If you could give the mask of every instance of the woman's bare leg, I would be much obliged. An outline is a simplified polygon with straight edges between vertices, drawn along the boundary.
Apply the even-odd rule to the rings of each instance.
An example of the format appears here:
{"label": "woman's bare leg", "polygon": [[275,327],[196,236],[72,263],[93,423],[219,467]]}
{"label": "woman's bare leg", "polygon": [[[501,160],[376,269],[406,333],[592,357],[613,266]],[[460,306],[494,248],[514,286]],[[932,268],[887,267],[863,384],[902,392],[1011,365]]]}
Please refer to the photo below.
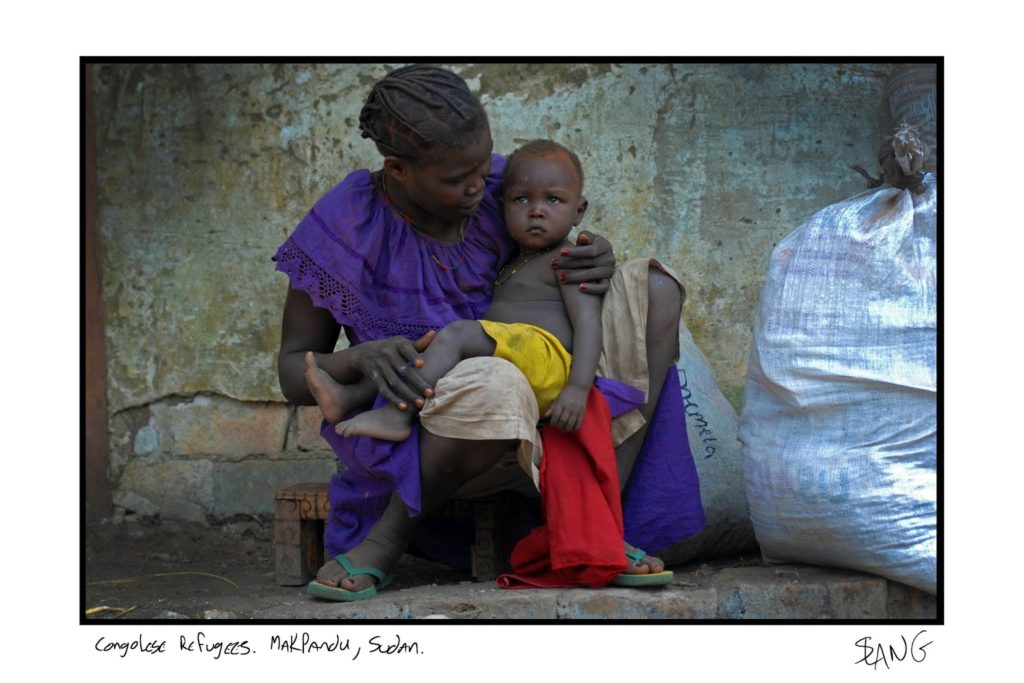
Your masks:
{"label": "woman's bare leg", "polygon": [[[620,487],[624,491],[644,441],[660,395],[668,369],[678,358],[678,328],[684,295],[676,281],[656,268],[650,268],[648,287],[649,301],[646,334],[646,346],[649,374],[649,389],[647,403],[640,409],[646,424],[616,448],[620,483]],[[633,566],[626,572],[635,573],[657,572],[664,569],[664,563],[658,558],[647,556],[639,564],[646,569]]]}
{"label": "woman's bare leg", "polygon": [[[506,452],[516,446],[516,440],[480,441],[468,441],[437,436],[422,428],[420,432],[420,466],[423,512],[434,510],[451,498],[462,485],[494,466]],[[420,518],[410,518],[406,507],[397,495],[393,495],[385,512],[362,542],[346,554],[355,566],[371,566],[388,573],[403,553]],[[357,592],[375,583],[374,577],[364,575],[348,578],[341,565],[332,560],[326,563],[317,573],[317,582]]]}
{"label": "woman's bare leg", "polygon": [[[346,554],[356,567],[370,566],[388,573],[404,551],[415,528],[418,519],[409,517],[407,508],[397,495],[393,495],[383,515],[374,525],[365,539]],[[360,591],[373,585],[376,580],[370,575],[360,575],[350,578],[338,562],[331,559],[318,571],[316,579],[319,583],[352,591]]]}

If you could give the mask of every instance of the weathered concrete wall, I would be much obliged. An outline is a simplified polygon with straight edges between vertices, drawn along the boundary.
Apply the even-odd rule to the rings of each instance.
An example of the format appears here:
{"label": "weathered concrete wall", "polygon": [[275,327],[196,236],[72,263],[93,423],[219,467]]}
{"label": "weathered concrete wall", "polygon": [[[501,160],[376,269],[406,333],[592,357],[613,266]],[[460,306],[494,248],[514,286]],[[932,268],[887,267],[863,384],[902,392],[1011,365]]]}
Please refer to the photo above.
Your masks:
{"label": "weathered concrete wall", "polygon": [[[325,478],[334,465],[316,434],[314,413],[285,406],[278,392],[274,365],[286,279],[275,271],[269,258],[312,203],[352,169],[376,166],[377,153],[357,132],[358,113],[368,86],[395,65],[103,65],[96,68],[99,222],[103,241],[112,472],[121,506],[174,516],[270,511],[273,487],[291,481]],[[610,237],[620,258],[654,255],[681,273],[689,291],[684,317],[731,401],[739,407],[754,309],[772,246],[815,210],[862,190],[864,181],[846,166],[872,166],[874,151],[890,125],[883,87],[891,65],[639,65],[484,65],[451,65],[471,83],[489,111],[497,151],[506,153],[525,140],[547,135],[576,149],[585,165],[590,209],[584,226]]]}

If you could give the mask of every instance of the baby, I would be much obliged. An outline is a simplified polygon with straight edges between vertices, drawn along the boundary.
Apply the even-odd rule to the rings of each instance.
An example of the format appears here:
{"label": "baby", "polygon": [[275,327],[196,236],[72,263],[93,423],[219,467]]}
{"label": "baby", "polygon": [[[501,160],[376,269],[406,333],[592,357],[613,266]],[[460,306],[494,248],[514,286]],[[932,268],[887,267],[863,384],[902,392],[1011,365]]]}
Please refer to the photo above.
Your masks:
{"label": "baby", "polygon": [[[513,362],[524,374],[537,397],[540,414],[559,430],[579,430],[601,351],[601,297],[582,292],[579,285],[559,283],[550,262],[571,244],[566,238],[573,227],[580,224],[588,204],[582,194],[583,172],[578,156],[563,146],[549,140],[534,140],[509,156],[502,180],[506,229],[521,249],[498,273],[491,304],[480,321],[459,320],[444,327],[424,351],[420,375],[432,386],[462,359],[493,355]],[[358,415],[337,425],[337,432],[346,436],[363,435],[400,442],[409,436],[416,411],[390,405]],[[312,393],[328,422],[337,423],[343,416],[346,389],[317,366],[312,354],[307,354],[307,377]]]}

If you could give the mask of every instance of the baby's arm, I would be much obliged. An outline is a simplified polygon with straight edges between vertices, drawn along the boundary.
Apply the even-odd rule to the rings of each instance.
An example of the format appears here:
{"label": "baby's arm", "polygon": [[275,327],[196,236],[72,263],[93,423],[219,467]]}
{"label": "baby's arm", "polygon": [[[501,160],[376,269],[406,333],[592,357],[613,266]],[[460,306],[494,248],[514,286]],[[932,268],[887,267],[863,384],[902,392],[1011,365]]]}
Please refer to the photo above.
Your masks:
{"label": "baby's arm", "polygon": [[581,292],[576,284],[568,283],[560,286],[565,309],[573,329],[572,365],[568,382],[547,413],[551,424],[564,431],[576,431],[582,424],[588,393],[593,383],[601,352],[602,338],[601,314],[603,297]]}

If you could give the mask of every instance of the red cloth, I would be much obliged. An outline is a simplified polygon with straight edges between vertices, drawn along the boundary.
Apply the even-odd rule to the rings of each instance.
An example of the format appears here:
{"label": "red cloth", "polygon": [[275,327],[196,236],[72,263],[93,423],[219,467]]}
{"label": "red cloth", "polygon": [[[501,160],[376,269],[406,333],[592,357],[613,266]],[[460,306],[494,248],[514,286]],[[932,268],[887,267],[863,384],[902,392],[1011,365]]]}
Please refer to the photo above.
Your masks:
{"label": "red cloth", "polygon": [[626,557],[624,552],[621,498],[615,453],[610,431],[611,417],[607,403],[600,391],[592,387],[589,393],[582,427],[576,432],[567,433],[550,426],[542,429],[543,458],[540,468],[541,501],[546,521],[517,544],[510,557],[511,573],[498,576],[497,583],[506,588],[598,587],[606,585],[626,569]]}

